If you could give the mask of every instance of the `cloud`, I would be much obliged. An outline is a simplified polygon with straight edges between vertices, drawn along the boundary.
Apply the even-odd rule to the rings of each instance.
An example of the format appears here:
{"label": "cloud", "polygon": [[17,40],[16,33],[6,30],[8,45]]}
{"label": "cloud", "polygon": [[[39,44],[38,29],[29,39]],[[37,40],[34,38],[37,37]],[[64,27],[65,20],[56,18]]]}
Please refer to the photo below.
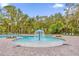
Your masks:
{"label": "cloud", "polygon": [[8,3],[0,3],[0,5],[3,9],[3,7],[11,4]]}
{"label": "cloud", "polygon": [[53,7],[56,8],[60,8],[65,6],[62,4],[54,4]]}

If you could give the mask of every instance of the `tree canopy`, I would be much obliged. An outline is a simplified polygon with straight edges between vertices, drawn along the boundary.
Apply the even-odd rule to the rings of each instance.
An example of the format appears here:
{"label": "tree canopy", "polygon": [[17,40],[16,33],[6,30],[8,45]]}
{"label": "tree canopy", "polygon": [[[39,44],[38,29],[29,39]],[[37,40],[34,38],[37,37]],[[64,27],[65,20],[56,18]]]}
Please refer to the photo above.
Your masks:
{"label": "tree canopy", "polygon": [[[72,33],[76,35],[77,34],[79,34],[79,4],[66,4],[67,8],[63,11],[65,11],[65,15],[60,14],[62,13],[57,13],[53,15],[48,16],[50,17],[46,16],[38,16],[38,15],[35,17],[30,17],[26,14],[25,14],[19,9],[14,6],[10,5],[6,6],[1,9],[0,10],[0,34],[7,34],[11,33],[18,34],[33,34],[36,30],[40,29],[45,30],[43,31],[47,34],[59,34],[68,33]],[[75,12],[72,12],[73,11]]]}

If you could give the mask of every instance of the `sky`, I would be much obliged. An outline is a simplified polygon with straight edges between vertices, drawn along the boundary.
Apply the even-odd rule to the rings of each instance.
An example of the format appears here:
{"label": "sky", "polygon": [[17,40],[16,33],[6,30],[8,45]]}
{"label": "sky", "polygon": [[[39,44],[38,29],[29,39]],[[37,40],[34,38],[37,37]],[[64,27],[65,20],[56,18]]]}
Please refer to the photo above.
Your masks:
{"label": "sky", "polygon": [[34,17],[38,15],[41,16],[48,16],[52,15],[56,13],[59,13],[64,14],[64,9],[66,8],[65,4],[61,4],[55,3],[56,4],[52,3],[19,3],[7,4],[9,3],[5,4],[7,3],[2,3],[1,5],[0,3],[0,7],[3,8],[5,6],[10,5],[17,6],[15,7],[20,8],[23,13],[27,14],[31,17]]}

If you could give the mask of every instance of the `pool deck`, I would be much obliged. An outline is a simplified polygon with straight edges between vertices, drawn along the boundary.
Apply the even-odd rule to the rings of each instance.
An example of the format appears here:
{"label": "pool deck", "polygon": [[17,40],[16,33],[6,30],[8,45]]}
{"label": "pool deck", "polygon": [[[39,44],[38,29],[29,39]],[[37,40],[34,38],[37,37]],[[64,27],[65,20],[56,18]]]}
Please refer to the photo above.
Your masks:
{"label": "pool deck", "polygon": [[0,56],[79,56],[79,36],[64,36],[61,38],[65,39],[65,44],[60,46],[54,47],[48,47],[50,48],[46,47],[17,47],[13,46],[11,41],[9,40],[1,40],[0,38]]}

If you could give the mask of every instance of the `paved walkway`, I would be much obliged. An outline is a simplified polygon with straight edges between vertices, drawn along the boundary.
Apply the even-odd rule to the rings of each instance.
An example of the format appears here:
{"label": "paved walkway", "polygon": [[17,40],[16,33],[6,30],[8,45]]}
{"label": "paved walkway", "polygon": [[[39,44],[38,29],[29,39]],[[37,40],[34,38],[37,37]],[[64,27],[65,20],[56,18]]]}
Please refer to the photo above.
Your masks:
{"label": "paved walkway", "polygon": [[27,47],[13,47],[11,43],[11,42],[5,40],[4,42],[4,40],[0,40],[0,56],[79,56],[79,36],[72,36],[74,37],[70,36],[63,36],[65,37],[61,37],[64,38],[66,40],[66,42],[65,40],[66,45],[56,46],[58,47],[52,47],[48,48],[46,47],[38,48],[40,47],[36,48],[32,47],[33,48],[29,47],[31,48]]}

